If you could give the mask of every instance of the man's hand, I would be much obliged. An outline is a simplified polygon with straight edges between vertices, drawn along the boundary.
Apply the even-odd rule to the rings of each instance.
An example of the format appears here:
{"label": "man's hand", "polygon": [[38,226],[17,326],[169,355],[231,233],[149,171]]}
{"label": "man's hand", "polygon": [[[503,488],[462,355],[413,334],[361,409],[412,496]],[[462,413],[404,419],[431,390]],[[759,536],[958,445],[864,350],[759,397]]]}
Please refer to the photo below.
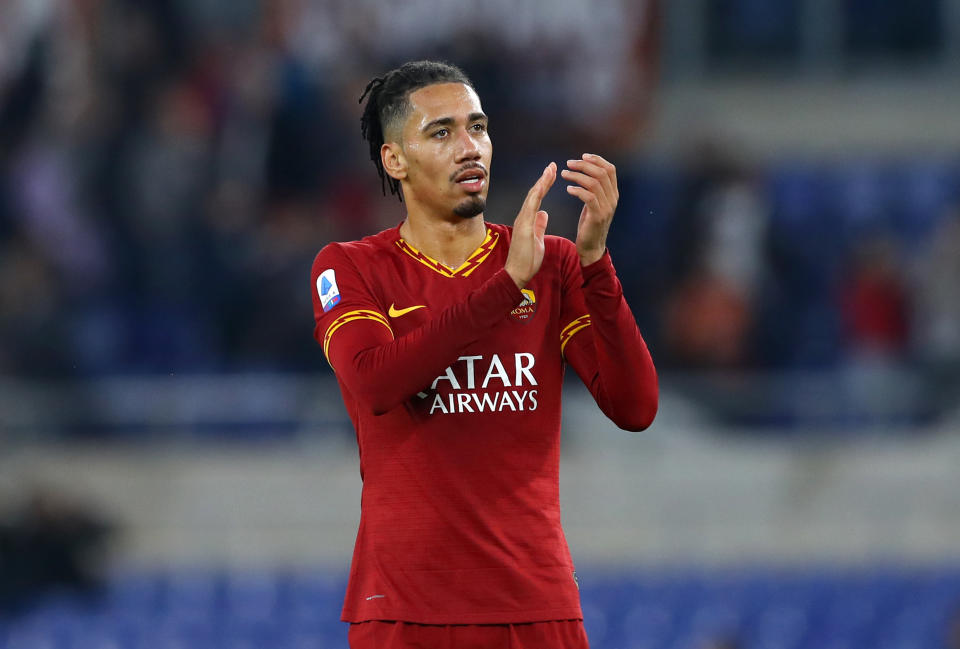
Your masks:
{"label": "man's hand", "polygon": [[556,179],[556,163],[550,162],[544,170],[541,176],[529,191],[514,223],[511,242],[504,268],[520,289],[530,281],[540,268],[544,255],[544,237],[548,216],[546,212],[539,209],[542,200]]}
{"label": "man's hand", "polygon": [[567,186],[567,192],[579,198],[584,204],[579,220],[576,246],[582,267],[600,260],[606,248],[606,239],[619,198],[615,166],[598,155],[584,153],[581,160],[567,160],[568,169],[561,171],[561,177],[574,184]]}

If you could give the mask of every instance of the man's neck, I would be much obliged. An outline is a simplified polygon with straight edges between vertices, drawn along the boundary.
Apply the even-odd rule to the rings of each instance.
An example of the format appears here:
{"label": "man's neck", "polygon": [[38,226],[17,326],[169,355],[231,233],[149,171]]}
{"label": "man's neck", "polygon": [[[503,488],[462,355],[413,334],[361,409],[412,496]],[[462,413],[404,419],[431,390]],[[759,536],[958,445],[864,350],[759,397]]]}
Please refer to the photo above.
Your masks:
{"label": "man's neck", "polygon": [[442,263],[452,269],[458,268],[484,241],[487,229],[482,214],[468,218],[457,217],[457,220],[431,219],[427,217],[409,214],[400,227],[400,234],[406,242],[424,254]]}

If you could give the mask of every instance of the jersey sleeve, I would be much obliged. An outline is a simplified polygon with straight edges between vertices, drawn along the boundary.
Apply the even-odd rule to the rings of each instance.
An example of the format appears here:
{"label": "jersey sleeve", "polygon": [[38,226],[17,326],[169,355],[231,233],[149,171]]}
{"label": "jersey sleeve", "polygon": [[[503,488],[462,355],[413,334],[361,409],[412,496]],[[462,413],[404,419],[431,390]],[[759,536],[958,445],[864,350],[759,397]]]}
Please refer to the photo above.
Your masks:
{"label": "jersey sleeve", "polygon": [[395,337],[372,292],[347,255],[335,243],[321,251],[313,265],[315,335],[334,371],[360,404],[378,415],[387,412],[424,388],[470,344],[508,315],[521,301],[523,296],[510,276],[503,268],[467,296],[418,328],[399,337]]}
{"label": "jersey sleeve", "polygon": [[562,298],[560,318],[560,345],[561,353],[566,360],[566,348],[575,337],[591,325],[591,316],[587,308],[582,290],[583,280],[579,262],[574,245],[568,240],[558,239],[560,244],[562,287]]}
{"label": "jersey sleeve", "polygon": [[625,298],[608,252],[598,261],[586,267],[581,267],[575,247],[571,241],[564,245],[563,273],[564,297],[561,309],[560,340],[561,353],[588,388],[601,410],[620,428],[633,431],[643,430],[651,424],[658,408],[658,380],[652,359]]}
{"label": "jersey sleeve", "polygon": [[373,342],[387,342],[393,339],[393,333],[389,323],[354,264],[342,250],[339,244],[330,244],[320,251],[314,261],[311,273],[315,325],[314,336],[331,366],[335,367],[330,357],[330,347],[336,335],[349,330],[359,330]]}

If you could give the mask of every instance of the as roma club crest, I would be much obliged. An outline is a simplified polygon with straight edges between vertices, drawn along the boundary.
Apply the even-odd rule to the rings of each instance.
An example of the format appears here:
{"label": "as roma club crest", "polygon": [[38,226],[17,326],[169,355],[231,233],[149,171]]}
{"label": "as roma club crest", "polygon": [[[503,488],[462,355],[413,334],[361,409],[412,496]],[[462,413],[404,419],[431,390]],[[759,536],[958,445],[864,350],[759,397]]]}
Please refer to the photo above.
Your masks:
{"label": "as roma club crest", "polygon": [[511,311],[511,315],[515,320],[523,322],[533,316],[537,309],[535,293],[530,289],[521,289],[521,293],[524,295],[522,302],[515,308]]}

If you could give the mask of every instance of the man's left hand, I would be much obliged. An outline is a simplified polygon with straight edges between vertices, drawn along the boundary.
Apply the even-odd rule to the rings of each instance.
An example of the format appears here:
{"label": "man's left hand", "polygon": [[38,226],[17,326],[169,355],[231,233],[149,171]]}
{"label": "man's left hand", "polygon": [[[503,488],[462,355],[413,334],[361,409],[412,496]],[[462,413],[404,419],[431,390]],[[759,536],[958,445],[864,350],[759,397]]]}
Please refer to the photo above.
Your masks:
{"label": "man's left hand", "polygon": [[602,257],[606,248],[606,239],[619,198],[615,166],[598,155],[592,154],[583,154],[582,159],[568,160],[566,169],[561,172],[562,177],[573,184],[567,186],[567,192],[579,198],[584,204],[579,221],[576,245],[581,264],[585,266],[595,262]]}

